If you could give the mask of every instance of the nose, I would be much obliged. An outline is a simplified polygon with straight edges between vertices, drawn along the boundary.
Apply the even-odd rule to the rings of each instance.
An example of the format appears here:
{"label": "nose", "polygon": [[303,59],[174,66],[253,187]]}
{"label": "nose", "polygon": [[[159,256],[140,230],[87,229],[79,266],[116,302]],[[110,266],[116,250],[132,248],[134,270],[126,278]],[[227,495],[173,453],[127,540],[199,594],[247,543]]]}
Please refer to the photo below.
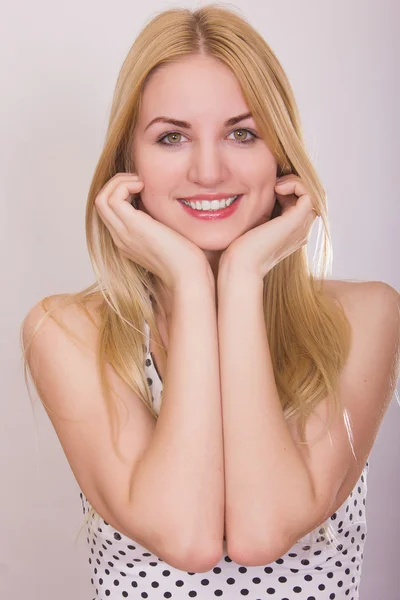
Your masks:
{"label": "nose", "polygon": [[193,144],[193,148],[190,154],[188,173],[188,179],[193,182],[204,188],[208,188],[213,192],[219,185],[219,184],[227,179],[229,174],[229,170],[223,150],[218,144],[208,141],[206,142]]}

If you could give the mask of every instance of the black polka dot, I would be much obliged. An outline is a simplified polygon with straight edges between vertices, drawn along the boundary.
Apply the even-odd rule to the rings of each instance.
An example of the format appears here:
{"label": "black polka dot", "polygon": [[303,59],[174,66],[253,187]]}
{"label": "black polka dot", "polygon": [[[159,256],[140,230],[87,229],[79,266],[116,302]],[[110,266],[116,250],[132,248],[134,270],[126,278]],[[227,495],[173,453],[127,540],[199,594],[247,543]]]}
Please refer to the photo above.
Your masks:
{"label": "black polka dot", "polygon": [[213,570],[213,572],[217,574],[221,573],[221,568],[219,567],[214,567]]}

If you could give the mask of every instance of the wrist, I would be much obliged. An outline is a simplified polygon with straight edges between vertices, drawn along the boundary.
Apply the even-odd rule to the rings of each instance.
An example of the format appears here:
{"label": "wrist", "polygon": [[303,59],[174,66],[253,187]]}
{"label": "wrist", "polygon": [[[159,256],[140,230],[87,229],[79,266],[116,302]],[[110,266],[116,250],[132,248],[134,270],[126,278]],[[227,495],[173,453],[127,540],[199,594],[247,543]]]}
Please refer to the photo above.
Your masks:
{"label": "wrist", "polygon": [[173,294],[199,294],[203,289],[207,294],[207,291],[215,293],[216,282],[213,274],[208,262],[206,264],[194,265],[189,273],[182,274],[174,280],[173,290]]}
{"label": "wrist", "polygon": [[235,282],[244,288],[248,285],[253,286],[259,286],[262,290],[263,286],[263,278],[256,273],[251,271],[247,268],[242,267],[238,262],[227,256],[221,261],[218,273],[217,286],[219,292],[223,290],[227,286],[229,282]]}

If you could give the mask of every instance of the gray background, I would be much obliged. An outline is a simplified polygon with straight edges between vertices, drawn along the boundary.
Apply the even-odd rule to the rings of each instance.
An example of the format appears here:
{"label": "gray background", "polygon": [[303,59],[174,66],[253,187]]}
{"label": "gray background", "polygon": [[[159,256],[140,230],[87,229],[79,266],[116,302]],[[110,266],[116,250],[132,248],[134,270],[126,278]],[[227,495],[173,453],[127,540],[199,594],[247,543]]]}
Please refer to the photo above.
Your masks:
{"label": "gray background", "polygon": [[[102,146],[115,80],[125,55],[140,29],[155,11],[174,6],[196,7],[196,3],[72,0],[66,3],[38,0],[34,2],[1,1],[0,64],[2,79],[0,122],[1,281],[0,336],[1,369],[0,440],[0,597],[9,600],[88,600],[93,597],[85,547],[85,532],[78,546],[73,545],[83,517],[77,484],[43,407],[37,400],[33,412],[22,376],[18,331],[27,310],[45,295],[78,290],[94,280],[84,238],[84,210],[90,180]],[[400,4],[394,0],[274,1],[243,0],[233,3],[263,35],[277,55],[292,82],[301,113],[308,148],[328,193],[334,257],[330,279],[380,280],[400,289],[398,262],[399,192],[398,142],[399,136],[399,37],[395,28],[400,21]],[[399,492],[400,410],[394,395],[370,458],[367,505],[368,531],[360,593],[361,600],[398,599],[397,545]],[[316,239],[314,226],[309,248],[311,260]]]}

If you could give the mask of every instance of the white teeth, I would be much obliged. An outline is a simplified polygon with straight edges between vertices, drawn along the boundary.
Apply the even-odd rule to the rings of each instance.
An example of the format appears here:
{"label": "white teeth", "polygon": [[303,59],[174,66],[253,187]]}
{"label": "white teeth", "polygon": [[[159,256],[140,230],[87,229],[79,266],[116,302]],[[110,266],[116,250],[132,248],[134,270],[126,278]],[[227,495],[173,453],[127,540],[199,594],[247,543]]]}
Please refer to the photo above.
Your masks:
{"label": "white teeth", "polygon": [[212,200],[211,202],[206,200],[193,202],[195,201],[189,202],[184,200],[180,200],[185,204],[196,210],[216,210],[228,207],[238,198],[238,196],[234,196],[227,199],[220,200]]}

